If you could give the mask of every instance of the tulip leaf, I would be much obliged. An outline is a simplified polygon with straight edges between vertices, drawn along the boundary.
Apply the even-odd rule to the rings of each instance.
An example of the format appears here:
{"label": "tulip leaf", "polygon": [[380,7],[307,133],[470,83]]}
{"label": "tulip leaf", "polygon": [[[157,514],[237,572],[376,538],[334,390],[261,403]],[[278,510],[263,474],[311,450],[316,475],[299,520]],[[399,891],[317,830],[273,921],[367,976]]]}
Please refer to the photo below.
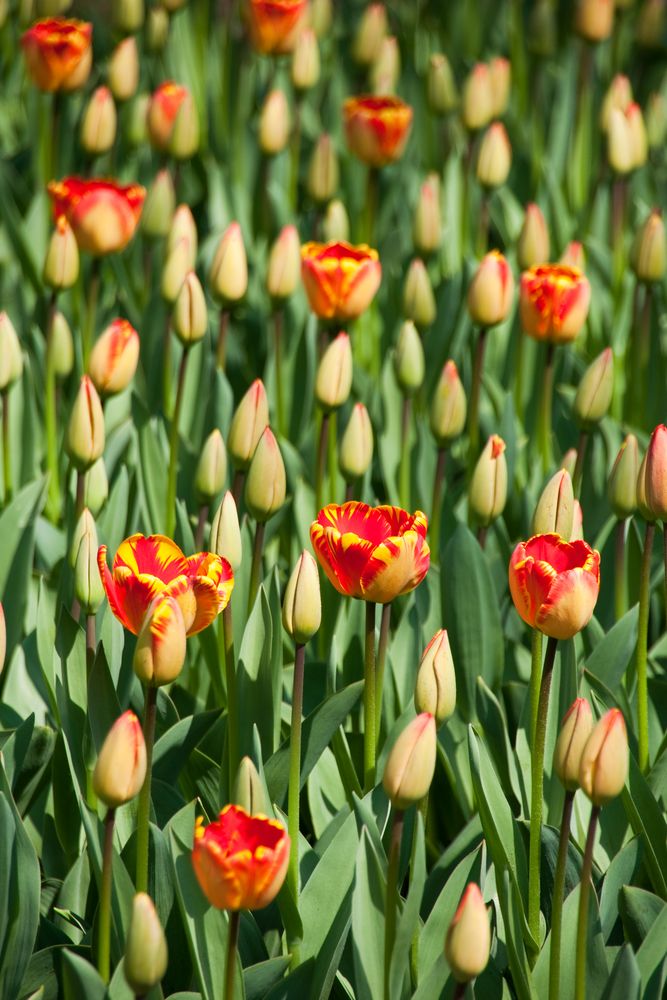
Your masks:
{"label": "tulip leaf", "polygon": [[600,895],[600,916],[603,935],[606,942],[610,936],[619,917],[618,900],[620,889],[625,885],[631,884],[640,863],[642,854],[642,845],[639,837],[633,837],[613,858],[605,874]]}
{"label": "tulip leaf", "polygon": [[362,828],[356,857],[354,889],[352,899],[352,946],[356,983],[356,995],[359,1000],[374,1000],[383,995],[383,969],[385,902],[386,891],[383,864],[378,855],[366,828]]}
{"label": "tulip leaf", "polygon": [[0,515],[0,537],[2,541],[0,548],[0,597],[4,611],[7,635],[6,647],[8,656],[22,636],[23,627],[33,563],[36,519],[46,500],[45,478],[40,478],[22,489]]}
{"label": "tulip leaf", "polygon": [[625,943],[620,949],[606,985],[604,995],[606,1000],[640,1000],[641,994],[641,974],[631,945]]}
{"label": "tulip leaf", "polygon": [[667,821],[631,753],[628,781],[621,795],[622,803],[631,826],[635,833],[640,835],[645,852],[645,861],[654,891],[663,899],[667,901]]}
{"label": "tulip leaf", "polygon": [[107,993],[107,987],[94,966],[81,955],[68,949],[64,949],[62,953],[63,1000],[79,1000],[82,996],[89,1000],[105,1000]]}
{"label": "tulip leaf", "polygon": [[[478,847],[461,860],[450,875],[435,902],[424,925],[419,938],[419,975],[420,983],[425,975],[432,976],[434,967],[438,964],[444,943],[443,932],[450,925],[468,882],[480,883],[481,877],[481,849]],[[448,970],[446,964],[443,968],[443,973],[447,978]]]}
{"label": "tulip leaf", "polygon": [[244,969],[244,979],[246,1000],[263,1000],[275,984],[281,980],[290,963],[289,957],[281,956],[263,961]]}
{"label": "tulip leaf", "polygon": [[[667,962],[665,946],[667,939],[667,906],[664,906],[650,928],[636,954],[637,964],[641,974],[644,996],[649,996],[649,987],[656,1000],[664,995],[662,988],[665,984],[667,972]],[[658,982],[661,987],[658,991]]]}
{"label": "tulip leaf", "polygon": [[646,890],[630,885],[623,885],[620,890],[618,898],[618,907],[625,934],[625,938],[635,949],[639,948],[653,925],[667,905],[663,900]]}
{"label": "tulip leaf", "polygon": [[153,760],[153,772],[156,778],[172,782],[176,780],[189,755],[215,724],[220,715],[219,708],[181,719],[173,725],[156,741]]}
{"label": "tulip leaf", "polygon": [[613,692],[618,688],[632,658],[636,645],[637,639],[638,605],[635,605],[618,621],[611,628],[600,642],[595,645],[586,663],[587,671],[599,679]]}

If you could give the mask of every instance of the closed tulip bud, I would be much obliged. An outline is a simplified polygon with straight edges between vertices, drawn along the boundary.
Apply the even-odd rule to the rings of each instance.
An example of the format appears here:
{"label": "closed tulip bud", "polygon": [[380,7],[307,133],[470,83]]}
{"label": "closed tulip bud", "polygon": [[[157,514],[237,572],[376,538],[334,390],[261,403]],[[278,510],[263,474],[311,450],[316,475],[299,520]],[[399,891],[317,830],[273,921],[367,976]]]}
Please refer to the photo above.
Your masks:
{"label": "closed tulip bud", "polygon": [[416,257],[411,263],[406,276],[403,291],[403,309],[405,317],[413,320],[418,327],[423,328],[430,326],[435,320],[437,312],[435,298],[429,275],[423,261]]}
{"label": "closed tulip bud", "polygon": [[176,160],[185,160],[191,158],[197,151],[199,147],[200,133],[199,120],[197,111],[192,94],[187,90],[176,114],[168,143],[168,151]]}
{"label": "closed tulip bud", "polygon": [[614,10],[614,0],[578,0],[575,15],[575,31],[583,38],[590,42],[599,42],[609,38],[613,30]]}
{"label": "closed tulip bud", "polygon": [[383,777],[383,788],[395,809],[404,810],[421,800],[428,793],[435,770],[437,741],[435,719],[433,715],[424,711],[411,721],[400,734],[390,751],[386,762]]}
{"label": "closed tulip bud", "polygon": [[441,628],[434,636],[425,649],[421,659],[417,674],[414,698],[416,710],[420,713],[425,712],[434,715],[437,725],[440,725],[453,714],[456,704],[456,676],[447,631]]}
{"label": "closed tulip bud", "polygon": [[[629,110],[625,113],[617,108],[611,108],[607,138],[607,152],[609,164],[614,172],[621,175],[627,175],[638,165],[636,161],[636,138],[633,132]],[[636,114],[633,119],[636,121]]]}
{"label": "closed tulip bud", "polygon": [[123,102],[129,100],[136,92],[139,80],[139,61],[136,40],[134,36],[130,35],[119,43],[112,52],[109,62],[108,71],[108,81],[111,92],[116,100]]}
{"label": "closed tulip bud", "polygon": [[621,793],[627,779],[629,764],[629,752],[626,725],[621,711],[613,707],[600,719],[593,729],[585,745],[580,762],[579,785],[594,805],[599,807],[611,801]]}
{"label": "closed tulip bud", "polygon": [[313,149],[309,165],[307,180],[307,186],[310,197],[318,204],[328,202],[337,189],[339,184],[339,171],[338,158],[334,144],[330,135],[324,132],[319,138]]}
{"label": "closed tulip bud", "polygon": [[136,676],[145,684],[157,687],[171,682],[179,676],[185,660],[186,650],[186,629],[182,611],[177,598],[169,594],[159,594],[150,607],[147,613],[138,636],[134,654],[133,667]]}
{"label": "closed tulip bud", "polygon": [[233,792],[232,801],[251,815],[262,814],[268,814],[270,807],[260,776],[250,757],[244,755],[239,765]]}
{"label": "closed tulip bud", "polygon": [[359,22],[353,43],[352,52],[354,60],[362,66],[370,66],[378,56],[382,42],[387,32],[387,16],[385,6],[379,3],[371,3],[365,9]]}
{"label": "closed tulip bud", "polygon": [[409,396],[414,395],[421,386],[424,380],[425,364],[424,353],[421,338],[412,320],[406,320],[401,326],[394,356],[394,368],[399,386],[405,395]]}
{"label": "closed tulip bud", "polygon": [[116,319],[103,332],[93,346],[88,365],[88,372],[97,390],[102,396],[113,395],[127,388],[135,375],[139,358],[140,342],[138,333],[126,319]]}
{"label": "closed tulip bud", "polygon": [[80,470],[85,470],[101,457],[105,444],[104,416],[99,396],[91,379],[87,374],[81,378],[80,386],[72,409],[68,426],[66,441],[67,451],[74,465]]}
{"label": "closed tulip bud", "polygon": [[608,131],[611,111],[615,108],[625,113],[633,100],[632,86],[628,77],[623,74],[616,74],[613,78],[604,98],[600,114],[600,127],[604,132]]}
{"label": "closed tulip bud", "polygon": [[476,170],[476,175],[480,184],[488,189],[500,186],[505,183],[511,166],[511,147],[505,127],[501,122],[493,122],[483,136],[478,155]]}
{"label": "closed tulip bud", "polygon": [[666,252],[665,227],[660,210],[654,209],[638,231],[634,243],[631,258],[632,266],[638,280],[646,283],[661,282],[665,274]]}
{"label": "closed tulip bud", "polygon": [[267,95],[261,110],[259,124],[259,145],[263,154],[268,156],[280,153],[287,145],[290,129],[290,119],[288,102],[285,93],[279,89],[273,89]]}
{"label": "closed tulip bud", "polygon": [[645,164],[648,156],[648,139],[643,114],[640,107],[637,103],[632,103],[627,110],[626,114],[633,157],[633,168],[639,168]]}
{"label": "closed tulip bud", "polygon": [[128,34],[138,31],[143,25],[145,12],[144,7],[144,0],[115,0],[112,8],[114,25],[120,32]]}
{"label": "closed tulip bud", "polygon": [[572,481],[570,474],[566,469],[560,469],[548,482],[541,495],[534,513],[532,529],[534,534],[556,533],[566,540],[571,540],[574,509],[574,497]]}
{"label": "closed tulip bud", "polygon": [[576,466],[577,458],[577,449],[573,448],[569,448],[563,456],[561,463],[561,469],[562,469],[568,472],[571,478],[573,477]]}
{"label": "closed tulip bud", "polygon": [[4,392],[16,381],[21,377],[23,369],[23,358],[19,339],[15,329],[7,313],[3,311],[0,315],[0,391]]}
{"label": "closed tulip bud", "polygon": [[491,86],[491,78],[488,66],[483,63],[477,63],[470,72],[463,85],[461,113],[464,127],[470,131],[476,131],[484,127],[491,121],[493,114],[494,101]]}
{"label": "closed tulip bud", "polygon": [[75,525],[68,554],[68,560],[72,570],[75,565],[80,543],[85,533],[90,533],[97,541],[97,532],[94,517],[85,505]]}
{"label": "closed tulip bud", "polygon": [[151,6],[149,9],[146,30],[146,44],[149,52],[161,52],[165,47],[168,40],[170,23],[168,12],[162,6]]}
{"label": "closed tulip bud", "polygon": [[637,485],[639,466],[639,456],[637,439],[634,434],[628,434],[624,440],[617,455],[609,477],[607,493],[611,508],[618,519],[622,520],[634,514],[637,508]]}
{"label": "closed tulip bud", "polygon": [[667,136],[667,101],[661,92],[651,93],[648,99],[646,114],[646,126],[648,143],[650,150],[655,150],[662,147]]}
{"label": "closed tulip bud", "polygon": [[356,403],[353,407],[339,446],[339,467],[344,479],[349,483],[363,476],[370,466],[373,454],[373,434],[371,421],[366,407],[361,403]]}
{"label": "closed tulip bud", "polygon": [[231,222],[219,241],[209,273],[209,282],[213,295],[226,304],[233,304],[241,300],[246,294],[248,282],[247,257],[240,225],[236,222]]}
{"label": "closed tulip bud", "polygon": [[54,290],[62,290],[72,287],[75,283],[79,274],[79,252],[75,236],[65,216],[61,215],[57,220],[56,225],[49,242],[43,270],[43,278],[46,285]]}
{"label": "closed tulip bud", "polygon": [[173,329],[183,344],[188,346],[202,339],[207,331],[207,311],[204,293],[200,282],[194,271],[190,271],[186,277],[180,290],[174,306],[173,315]]}
{"label": "closed tulip bud", "polygon": [[514,281],[511,269],[505,257],[498,251],[494,250],[486,254],[481,261],[468,289],[467,302],[468,310],[473,322],[484,328],[496,325],[507,319],[512,305],[514,294]]}
{"label": "closed tulip bud", "polygon": [[645,483],[647,504],[652,512],[654,518],[663,522],[667,521],[667,427],[662,423],[653,430],[649,443],[646,455]]}
{"label": "closed tulip bud", "polygon": [[326,241],[343,242],[348,241],[350,228],[348,214],[343,202],[338,199],[334,199],[328,204],[323,222],[323,236]]}
{"label": "closed tulip bud", "polygon": [[274,302],[281,302],[293,295],[300,283],[301,264],[300,239],[296,226],[290,224],[283,227],[272,246],[269,256],[267,272],[267,291]]}
{"label": "closed tulip bud", "polygon": [[109,492],[108,478],[103,457],[100,457],[86,472],[84,478],[84,503],[90,510],[93,515],[97,516],[108,498]]}
{"label": "closed tulip bud", "polygon": [[561,782],[568,791],[576,791],[579,786],[579,776],[582,757],[584,749],[593,728],[593,719],[590,705],[586,698],[577,698],[568,710],[562,722],[554,752],[553,769]]}
{"label": "closed tulip bud", "polygon": [[210,551],[226,559],[235,573],[240,566],[242,559],[242,541],[237,508],[232,492],[227,490],[212,520],[209,547]]}
{"label": "closed tulip bud", "polygon": [[571,241],[566,247],[560,259],[560,263],[567,266],[578,269],[582,272],[584,271],[586,262],[584,249],[582,243],[578,241]]}
{"label": "closed tulip bud", "polygon": [[165,237],[169,233],[175,209],[175,192],[171,173],[166,169],[159,171],[148,191],[141,217],[141,227],[146,236],[153,238]]}
{"label": "closed tulip bud", "polygon": [[446,56],[441,53],[435,53],[430,56],[427,74],[427,99],[429,107],[435,114],[444,115],[451,111],[458,105],[459,97],[450,64]]}
{"label": "closed tulip bud", "polygon": [[95,615],[105,596],[97,561],[97,553],[99,547],[97,533],[92,515],[89,515],[83,525],[77,548],[74,565],[74,594],[86,615]]}
{"label": "closed tulip bud", "polygon": [[210,503],[223,488],[227,471],[227,459],[225,447],[221,432],[216,428],[207,437],[200,454],[195,477],[195,488],[198,496],[204,502]]}
{"label": "closed tulip bud", "polygon": [[440,246],[442,235],[442,223],[440,203],[440,189],[439,178],[437,174],[431,173],[421,186],[415,213],[413,229],[413,239],[416,250],[425,255],[435,252]]}
{"label": "closed tulip bud", "polygon": [[66,377],[71,373],[74,362],[74,349],[72,333],[65,317],[61,311],[57,310],[53,313],[51,330],[52,346],[52,355],[55,372],[57,377],[62,378]]}
{"label": "closed tulip bud", "polygon": [[187,275],[192,269],[191,259],[192,255],[188,239],[182,238],[168,251],[166,257],[161,277],[161,293],[166,302],[173,305],[177,299]]}
{"label": "closed tulip bud", "polygon": [[517,245],[517,258],[520,269],[525,270],[536,264],[544,263],[549,260],[550,246],[549,233],[543,213],[536,203],[529,203],[526,207],[524,219]]}
{"label": "closed tulip bud", "polygon": [[0,602],[0,676],[4,668],[6,656],[6,625],[4,611],[2,604]]}
{"label": "closed tulip bud", "polygon": [[372,64],[370,74],[372,92],[379,95],[394,94],[400,74],[400,52],[396,36],[387,36],[382,41],[378,55]]}
{"label": "closed tulip bud", "polygon": [[319,405],[327,412],[338,408],[346,402],[351,391],[353,370],[352,354],[349,336],[344,332],[340,332],[328,346],[323,354],[318,367],[315,385],[315,397]]}
{"label": "closed tulip bud", "polygon": [[267,426],[262,433],[251,461],[246,480],[245,495],[246,506],[251,517],[258,522],[264,523],[284,505],[286,493],[286,477],[284,464],[278,444],[272,430]]}
{"label": "closed tulip bud", "polygon": [[129,115],[126,127],[126,137],[129,145],[136,148],[147,142],[148,137],[147,120],[148,109],[150,102],[150,96],[147,94],[139,94],[130,102],[129,109]]}
{"label": "closed tulip bud", "polygon": [[590,429],[599,423],[608,413],[612,398],[614,378],[614,360],[611,348],[606,348],[591,364],[585,372],[580,382],[573,404],[573,416],[581,428]]}
{"label": "closed tulip bud", "polygon": [[194,268],[197,256],[198,238],[195,222],[189,206],[182,204],[177,206],[172,219],[167,241],[167,251],[171,252],[180,240],[185,240],[189,250],[190,269]]}
{"label": "closed tulip bud", "polygon": [[636,21],[636,38],[639,45],[645,48],[653,50],[662,48],[665,25],[665,0],[644,0],[639,9]]}
{"label": "closed tulip bud", "polygon": [[506,112],[509,102],[511,82],[511,65],[508,59],[503,57],[494,57],[489,64],[490,83],[492,98],[492,117],[500,117]]}
{"label": "closed tulip bud", "polygon": [[466,983],[480,975],[488,965],[491,943],[491,939],[488,915],[480,889],[475,883],[470,883],[466,888],[446,935],[444,951],[446,960],[457,982]]}
{"label": "closed tulip bud", "polygon": [[259,440],[269,422],[268,401],[264,385],[261,379],[255,379],[240,402],[233,416],[227,442],[228,450],[236,469],[244,470],[248,468]]}
{"label": "closed tulip bud", "polygon": [[304,28],[300,33],[296,41],[292,55],[291,77],[294,88],[298,92],[306,91],[316,85],[320,76],[320,59],[319,48],[316,35],[312,29]]}
{"label": "closed tulip bud", "polygon": [[570,537],[570,541],[584,540],[583,517],[583,510],[579,501],[575,498],[573,506],[573,523],[572,532]]}
{"label": "closed tulip bud", "polygon": [[647,469],[648,451],[647,451],[639,467],[637,478],[636,494],[637,500],[637,507],[642,518],[646,521],[650,523],[654,522],[656,518],[648,502],[646,477]]}
{"label": "closed tulip bud", "polygon": [[444,366],[432,400],[430,415],[430,427],[439,448],[443,448],[461,434],[465,425],[467,409],[466,395],[454,361],[448,360]]}
{"label": "closed tulip bud", "polygon": [[141,725],[135,714],[129,709],[116,720],[107,734],[98,757],[93,774],[93,788],[97,796],[110,808],[116,808],[128,802],[138,794],[144,782],[147,764],[145,743]]}
{"label": "closed tulip bud", "polygon": [[168,957],[166,938],[153,902],[147,893],[141,892],[134,896],[125,949],[123,968],[125,977],[132,991],[138,996],[144,996],[161,981],[167,969]]}
{"label": "closed tulip bud", "polygon": [[309,11],[310,23],[318,38],[326,37],[329,33],[333,21],[332,0],[311,0]]}
{"label": "closed tulip bud", "polygon": [[505,442],[497,435],[491,435],[475,467],[469,488],[469,507],[476,521],[483,526],[487,526],[503,513],[507,498],[507,466],[505,454]]}
{"label": "closed tulip bud", "polygon": [[287,584],[282,609],[282,623],[284,628],[296,644],[302,645],[308,642],[319,629],[321,621],[321,604],[319,574],[316,559],[305,549],[301,554]]}

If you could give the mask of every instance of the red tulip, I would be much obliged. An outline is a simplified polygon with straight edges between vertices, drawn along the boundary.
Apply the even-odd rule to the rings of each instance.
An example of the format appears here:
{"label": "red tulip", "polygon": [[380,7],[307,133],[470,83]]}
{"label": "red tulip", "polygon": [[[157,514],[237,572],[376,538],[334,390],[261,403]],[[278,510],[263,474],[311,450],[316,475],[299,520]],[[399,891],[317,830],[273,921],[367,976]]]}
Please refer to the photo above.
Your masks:
{"label": "red tulip", "polygon": [[399,98],[391,96],[364,96],[347,98],[343,106],[343,115],[346,140],[350,151],[363,162],[373,167],[381,167],[402,157],[409,136],[413,115],[412,108]]}
{"label": "red tulip", "polygon": [[122,250],[132,239],[141,214],[146,190],[138,184],[123,186],[112,180],[88,179],[69,177],[59,181],[51,181],[47,188],[53,202],[55,219],[64,214],[74,232],[79,248],[95,255],[102,255]]}
{"label": "red tulip", "polygon": [[377,251],[365,245],[354,246],[345,242],[333,242],[325,244],[310,242],[301,247],[302,265],[302,279],[311,309],[321,319],[349,320],[358,316],[367,309],[376,293],[381,281],[381,268]]}
{"label": "red tulip", "polygon": [[43,91],[73,90],[81,86],[88,77],[92,63],[92,24],[78,20],[56,17],[39,20],[23,34],[21,40],[28,72],[36,86]]}
{"label": "red tulip", "polygon": [[250,0],[248,8],[251,38],[255,49],[261,53],[288,53],[293,48],[303,17],[308,7],[308,0]]}
{"label": "red tulip", "polygon": [[576,268],[560,264],[543,264],[534,266],[522,273],[520,287],[520,315],[524,332],[535,339],[561,343],[572,341],[582,329],[588,314],[591,290],[587,278]]}

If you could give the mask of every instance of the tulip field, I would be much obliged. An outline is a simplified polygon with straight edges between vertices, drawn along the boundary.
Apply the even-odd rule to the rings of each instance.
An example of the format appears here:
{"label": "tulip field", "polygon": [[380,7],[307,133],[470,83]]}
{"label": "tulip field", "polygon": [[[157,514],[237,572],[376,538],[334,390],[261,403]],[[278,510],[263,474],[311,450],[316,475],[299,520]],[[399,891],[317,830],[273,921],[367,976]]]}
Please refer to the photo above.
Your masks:
{"label": "tulip field", "polygon": [[667,993],[667,244],[667,5],[664,0],[393,0],[0,0],[0,1000],[661,1000]]}

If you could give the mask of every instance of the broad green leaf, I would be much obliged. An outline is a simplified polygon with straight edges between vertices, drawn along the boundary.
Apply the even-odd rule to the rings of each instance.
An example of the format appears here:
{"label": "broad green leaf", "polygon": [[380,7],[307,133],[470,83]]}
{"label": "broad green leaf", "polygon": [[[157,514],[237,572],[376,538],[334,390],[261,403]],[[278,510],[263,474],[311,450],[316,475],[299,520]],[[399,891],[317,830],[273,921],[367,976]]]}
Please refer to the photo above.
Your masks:
{"label": "broad green leaf", "polygon": [[626,939],[637,951],[648,935],[649,931],[667,905],[663,900],[648,891],[634,886],[626,885],[621,888],[618,898],[618,909],[623,925]]}
{"label": "broad green leaf", "polygon": [[667,900],[667,822],[646,781],[642,775],[633,756],[630,755],[629,777],[621,796],[622,802],[632,829],[641,837],[646,863],[654,890],[662,899]]}
{"label": "broad green leaf", "polygon": [[386,888],[382,862],[376,852],[367,830],[362,828],[356,859],[354,889],[352,899],[352,952],[354,961],[356,994],[359,1000],[376,1000],[383,995],[383,970],[385,905]]}
{"label": "broad green leaf", "polygon": [[631,661],[636,646],[637,636],[638,604],[632,608],[617,622],[611,628],[600,642],[596,644],[586,663],[586,670],[602,681],[610,690],[615,691],[618,687]]}
{"label": "broad green leaf", "polygon": [[62,972],[64,991],[64,1000],[79,1000],[84,997],[88,1000],[105,1000],[107,993],[107,988],[94,965],[76,952],[65,949],[62,954]]}
{"label": "broad green leaf", "polygon": [[[640,970],[643,989],[647,990],[657,970],[665,970],[666,949],[665,944],[667,937],[667,906],[664,906],[650,928],[636,954],[637,964]],[[657,972],[660,977],[664,983],[664,972]]]}
{"label": "broad green leaf", "polygon": [[605,1000],[640,1000],[641,994],[641,976],[632,947],[625,942],[619,951],[605,988]]}
{"label": "broad green leaf", "polygon": [[299,907],[304,933],[300,951],[302,961],[313,956],[317,959],[332,926],[341,910],[349,917],[351,900],[349,891],[352,887],[355,868],[355,861],[359,840],[355,815],[349,813],[331,841],[321,855],[319,862],[303,888],[300,896]]}

